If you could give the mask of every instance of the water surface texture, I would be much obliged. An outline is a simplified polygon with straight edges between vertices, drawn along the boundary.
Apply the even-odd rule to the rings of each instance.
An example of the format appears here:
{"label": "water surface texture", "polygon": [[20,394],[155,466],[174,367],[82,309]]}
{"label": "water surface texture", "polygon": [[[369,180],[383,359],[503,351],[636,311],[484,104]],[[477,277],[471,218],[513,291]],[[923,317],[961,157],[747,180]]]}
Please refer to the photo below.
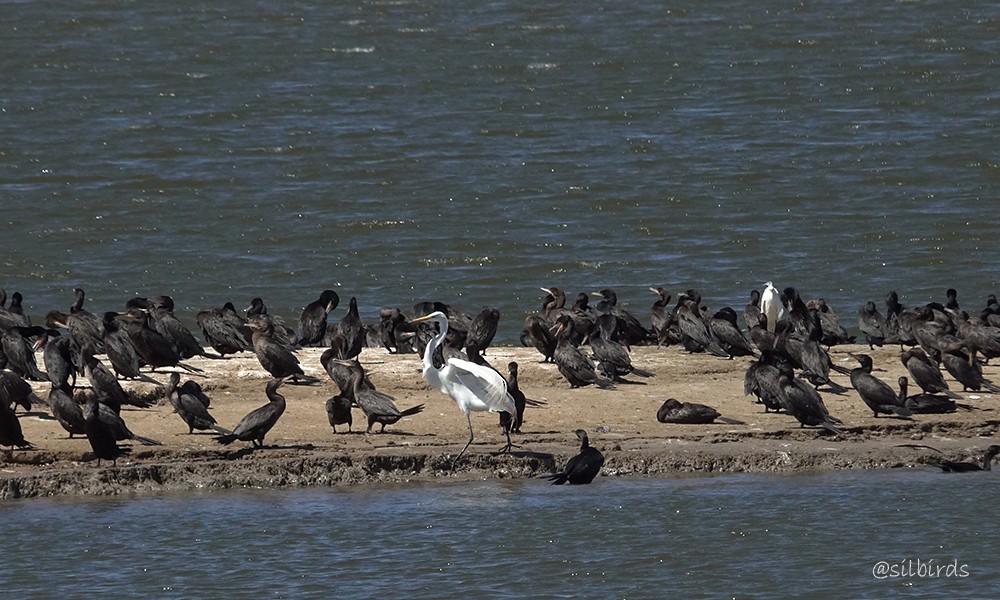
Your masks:
{"label": "water surface texture", "polygon": [[[898,594],[916,598],[993,598],[1000,582],[995,557],[1000,550],[996,478],[988,474],[965,476],[906,470],[783,476],[754,475],[651,480],[598,478],[592,486],[552,486],[541,480],[365,488],[228,492],[176,497],[79,501],[53,499],[0,505],[0,533],[11,551],[5,554],[5,592],[16,598],[44,588],[47,596],[76,597],[97,593],[146,598],[230,597],[235,598],[375,597],[451,598],[534,597],[559,598],[774,597],[883,598]],[[897,575],[873,575],[881,560],[897,567]]]}
{"label": "water surface texture", "polygon": [[0,9],[0,232],[3,287],[23,293],[30,314],[69,306],[74,285],[87,288],[91,309],[118,308],[129,295],[172,294],[183,317],[230,299],[241,307],[261,295],[276,314],[293,317],[326,286],[358,299],[368,320],[380,308],[439,298],[471,313],[493,304],[505,315],[500,341],[513,343],[524,315],[539,306],[542,284],[579,292],[614,287],[625,304],[644,314],[653,300],[649,285],[701,289],[710,306],[743,305],[749,289],[771,279],[849,312],[895,288],[910,305],[943,298],[946,287],[957,287],[964,305],[978,308],[998,284],[992,257],[1000,182],[996,141],[1000,5],[929,2],[852,2],[829,0],[771,7],[751,2],[490,2],[467,5],[435,0],[357,2],[56,2],[6,2]]}

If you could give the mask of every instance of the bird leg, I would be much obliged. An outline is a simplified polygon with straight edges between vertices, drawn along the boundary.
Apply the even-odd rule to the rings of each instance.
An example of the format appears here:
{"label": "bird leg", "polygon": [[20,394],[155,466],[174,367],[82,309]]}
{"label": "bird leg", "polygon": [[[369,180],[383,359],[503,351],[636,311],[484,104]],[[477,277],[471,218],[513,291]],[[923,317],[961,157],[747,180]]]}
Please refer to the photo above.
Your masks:
{"label": "bird leg", "polygon": [[471,423],[471,413],[466,413],[468,423],[469,431],[469,438],[465,446],[459,454],[453,459],[452,464],[452,468],[454,468],[458,461],[468,448],[471,444],[473,440],[473,429]]}

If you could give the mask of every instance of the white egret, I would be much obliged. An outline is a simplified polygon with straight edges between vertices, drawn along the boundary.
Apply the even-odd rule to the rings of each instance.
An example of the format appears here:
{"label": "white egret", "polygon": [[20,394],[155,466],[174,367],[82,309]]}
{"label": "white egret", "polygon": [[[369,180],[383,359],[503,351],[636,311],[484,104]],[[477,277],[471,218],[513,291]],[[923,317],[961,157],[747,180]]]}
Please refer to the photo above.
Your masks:
{"label": "white egret", "polygon": [[773,285],[771,281],[766,281],[760,300],[760,305],[761,313],[767,318],[767,331],[774,333],[776,325],[783,312],[783,308],[778,291]]}
{"label": "white egret", "polygon": [[[461,411],[466,415],[469,429],[469,438],[465,446],[452,462],[453,466],[473,442],[473,430],[471,422],[471,412],[506,412],[512,415],[517,415],[513,399],[508,392],[506,382],[500,374],[494,370],[468,361],[449,357],[440,368],[435,366],[433,357],[435,352],[447,334],[449,325],[448,318],[439,310],[415,319],[410,322],[415,323],[430,321],[437,324],[439,331],[427,345],[423,357],[423,376],[430,385],[453,399]],[[511,447],[509,431],[505,431],[507,443],[503,451],[509,451]]]}

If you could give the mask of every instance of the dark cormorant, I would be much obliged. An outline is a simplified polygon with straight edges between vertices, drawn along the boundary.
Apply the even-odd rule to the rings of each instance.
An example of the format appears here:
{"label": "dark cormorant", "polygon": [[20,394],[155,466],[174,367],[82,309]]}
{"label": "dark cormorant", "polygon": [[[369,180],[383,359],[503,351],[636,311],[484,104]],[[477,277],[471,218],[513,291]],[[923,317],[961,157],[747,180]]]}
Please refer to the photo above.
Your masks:
{"label": "dark cormorant", "polygon": [[150,309],[155,329],[171,342],[182,360],[198,356],[206,356],[204,349],[191,332],[174,314],[174,302],[170,296],[159,296],[150,300]]}
{"label": "dark cormorant", "polygon": [[30,410],[33,404],[45,404],[42,400],[36,396],[30,384],[25,381],[22,377],[12,372],[6,371],[0,371],[0,404],[13,408],[16,406],[20,406],[26,411]]}
{"label": "dark cormorant", "polygon": [[634,315],[618,306],[617,294],[612,289],[603,289],[593,294],[602,298],[597,307],[597,313],[610,313],[615,316],[618,322],[619,341],[627,346],[645,344],[650,342],[653,338],[651,334]]}
{"label": "dark cormorant", "polygon": [[886,383],[871,374],[873,363],[871,357],[867,355],[853,355],[859,362],[861,366],[852,370],[850,376],[852,385],[866,405],[872,410],[875,418],[880,414],[887,414],[907,418],[913,413],[904,406],[905,402],[901,402],[897,393]]}
{"label": "dark cormorant", "polygon": [[752,289],[750,293],[750,297],[748,302],[745,307],[743,314],[745,326],[748,330],[752,329],[755,325],[763,325],[762,319],[763,314],[760,308],[760,292],[756,289]]}
{"label": "dark cormorant", "polygon": [[543,355],[543,362],[552,362],[557,345],[557,341],[550,330],[545,324],[544,320],[538,315],[531,315],[525,318],[525,332],[526,330],[525,342],[534,347]]}
{"label": "dark cormorant", "polygon": [[339,304],[339,297],[335,291],[327,289],[322,292],[318,299],[306,305],[299,318],[297,342],[300,346],[309,346],[322,343],[326,334],[328,316]]}
{"label": "dark cormorant", "polygon": [[651,291],[658,295],[658,299],[653,304],[651,308],[651,322],[653,333],[659,346],[675,343],[679,335],[675,312],[675,307],[669,306],[672,296],[671,292],[662,287],[650,287]]}
{"label": "dark cormorant", "polygon": [[104,312],[102,320],[104,327],[104,343],[108,359],[117,376],[128,379],[135,379],[140,377],[140,363],[138,354],[124,327],[118,319],[118,313],[113,311]]}
{"label": "dark cormorant", "polygon": [[950,390],[948,384],[944,379],[937,364],[930,359],[920,348],[913,348],[901,354],[901,361],[906,368],[913,380],[926,394],[942,394],[954,399],[961,399],[961,396]]}
{"label": "dark cormorant", "polygon": [[333,433],[337,433],[336,426],[347,423],[350,433],[353,421],[352,414],[352,402],[350,398],[340,394],[328,399],[325,404],[328,421],[333,429]]}
{"label": "dark cormorant", "polygon": [[371,433],[372,426],[376,423],[382,424],[379,434],[383,432],[386,425],[394,424],[404,417],[419,413],[423,410],[423,404],[401,411],[396,407],[394,398],[387,394],[377,391],[367,378],[363,367],[355,360],[349,360],[333,359],[332,362],[349,369],[347,385],[341,389],[341,395],[349,398],[361,408],[368,420],[368,426],[365,433]]}
{"label": "dark cormorant", "polygon": [[569,460],[562,472],[555,474],[547,478],[555,485],[561,485],[565,483],[576,484],[590,484],[598,474],[605,461],[603,454],[597,449],[590,446],[586,430],[579,429],[574,432],[581,443],[580,452]]}
{"label": "dark cormorant", "polygon": [[[129,440],[135,441],[147,446],[162,445],[159,441],[143,436],[136,434],[129,429],[120,415],[114,412],[110,407],[103,403],[98,401],[98,417],[109,429],[118,441]],[[88,394],[87,401],[94,400],[98,400],[97,396]]]}
{"label": "dark cormorant", "polygon": [[[122,387],[113,373],[98,359],[92,355],[83,356],[84,368],[84,374],[97,397],[98,401],[112,409],[116,414],[120,413],[122,404],[132,404],[129,396]],[[151,406],[147,402],[144,407]]]}
{"label": "dark cormorant", "polygon": [[21,307],[19,303],[15,304],[15,298],[21,295],[16,292],[12,297],[11,306],[14,310],[5,308],[6,300],[6,292],[0,287],[0,329],[9,329],[15,327],[31,327],[30,319],[21,312],[17,312],[17,308]]}
{"label": "dark cormorant", "polygon": [[[269,315],[266,306],[260,297],[256,297],[251,300],[251,304],[246,309],[246,316],[248,321],[256,317],[271,322],[274,329],[272,337],[274,341],[284,346],[290,351],[294,349],[297,345],[293,339],[297,335],[284,325],[280,317]],[[252,332],[247,324],[247,328],[250,333],[248,339],[252,346]]]}
{"label": "dark cormorant", "polygon": [[[978,462],[962,461],[940,460],[933,464],[945,472],[959,473],[968,472],[991,471],[992,461],[997,454],[1000,454],[1000,445],[990,445],[984,453],[982,459]],[[901,444],[898,446],[917,448],[926,448],[943,455],[941,451],[933,447],[919,444]]]}
{"label": "dark cormorant", "polygon": [[970,361],[968,355],[962,351],[960,343],[946,349],[942,354],[942,361],[946,369],[963,387],[963,391],[980,391],[984,389],[993,393],[1000,393],[1000,387],[984,378],[980,364],[976,361]]}
{"label": "dark cormorant", "polygon": [[0,447],[6,446],[11,448],[12,452],[14,447],[23,448],[33,448],[32,444],[25,440],[22,429],[17,416],[7,403],[0,401]]}
{"label": "dark cormorant", "polygon": [[270,320],[255,317],[248,322],[248,326],[254,331],[253,338],[253,346],[254,352],[263,368],[276,378],[291,378],[293,382],[309,384],[319,382],[316,378],[305,374],[301,368],[297,357],[284,346],[273,339],[274,327]]}
{"label": "dark cormorant", "polygon": [[594,331],[589,341],[590,348],[593,352],[593,357],[597,362],[602,373],[613,381],[622,381],[622,377],[631,373],[643,377],[652,377],[654,373],[633,366],[627,348],[616,341],[604,337],[599,328]]}
{"label": "dark cormorant", "polygon": [[100,354],[105,352],[103,341],[104,332],[102,319],[96,315],[87,311],[82,308],[85,297],[84,289],[74,288],[75,299],[70,308],[70,314],[66,315],[57,311],[49,311],[46,324],[50,327],[56,326],[65,327],[69,330],[71,339],[78,345],[82,353]]}
{"label": "dark cormorant", "polygon": [[86,436],[98,461],[97,466],[100,467],[101,460],[111,460],[115,467],[118,456],[132,452],[129,448],[119,447],[117,437],[108,424],[100,418],[100,406],[95,397],[91,397],[81,410],[84,418]]}
{"label": "dark cormorant", "polygon": [[559,371],[574,388],[595,384],[603,388],[615,387],[612,381],[597,374],[595,366],[592,360],[584,354],[570,342],[574,329],[574,321],[572,317],[564,314],[558,318],[555,335],[558,341],[553,357]]}
{"label": "dark cormorant", "polygon": [[[715,313],[708,322],[708,327],[711,334],[718,343],[731,357],[740,356],[756,356],[748,341],[739,328],[737,314],[732,308],[724,307]],[[758,317],[757,323],[761,322]]]}
{"label": "dark cormorant", "polygon": [[347,359],[355,359],[360,355],[364,347],[366,339],[366,329],[360,317],[357,299],[351,296],[347,313],[341,319],[336,328],[336,334],[344,339],[342,343],[346,350],[340,358]]}
{"label": "dark cormorant", "polygon": [[491,344],[497,332],[500,319],[500,311],[492,307],[485,307],[473,319],[467,337],[466,343],[474,342],[481,352],[485,353]]}
{"label": "dark cormorant", "polygon": [[47,330],[39,326],[31,327],[15,327],[11,329],[0,331],[0,348],[2,348],[2,358],[4,363],[0,368],[5,367],[11,371],[31,381],[48,381],[48,376],[39,370],[34,354],[33,342],[28,340],[39,338],[47,335]]}
{"label": "dark cormorant", "polygon": [[507,390],[509,394],[514,401],[516,412],[513,416],[506,412],[499,413],[500,425],[506,431],[514,433],[521,433],[520,429],[523,423],[523,416],[527,401],[526,397],[519,387],[518,376],[518,363],[513,361],[508,364]]}
{"label": "dark cormorant", "polygon": [[765,351],[759,360],[750,362],[744,378],[744,394],[757,396],[758,402],[765,406],[765,413],[771,410],[777,411],[783,408],[782,399],[782,392],[778,381],[783,372],[790,379],[794,377],[791,366],[785,362],[781,362],[778,356],[772,351]]}
{"label": "dark cormorant", "polygon": [[873,301],[869,301],[858,309],[858,322],[860,330],[872,350],[876,344],[881,347],[885,342],[888,336],[887,324],[885,319],[877,308]]}
{"label": "dark cormorant", "polygon": [[182,363],[180,356],[169,339],[153,328],[150,316],[144,309],[132,308],[118,316],[124,323],[124,328],[140,359],[153,370],[159,367],[166,367],[179,366],[190,371],[200,371],[200,369]]}
{"label": "dark cormorant", "polygon": [[244,336],[241,325],[237,325],[239,318],[234,309],[228,319],[223,308],[214,307],[197,313],[196,320],[207,343],[222,356],[252,349],[252,343]]}
{"label": "dark cormorant", "polygon": [[53,385],[48,396],[47,401],[51,414],[68,433],[70,438],[75,434],[82,435],[86,433],[84,416],[81,407],[72,397],[72,388],[67,383],[60,386]]}
{"label": "dark cormorant", "polygon": [[800,422],[800,426],[818,426],[838,434],[842,432],[835,426],[841,422],[831,416],[817,391],[801,378],[790,378],[785,374],[780,374],[778,383],[782,391],[782,404],[786,411]]}
{"label": "dark cormorant", "polygon": [[[955,412],[959,405],[949,398],[945,396],[926,393],[912,395],[908,395],[908,379],[905,375],[898,378],[899,392],[899,398],[907,409],[914,413],[921,414],[938,414]],[[972,408],[967,405],[961,405],[962,408],[969,409]]]}
{"label": "dark cormorant", "polygon": [[686,293],[680,293],[676,315],[680,331],[687,340],[693,341],[696,347],[723,358],[731,358],[730,354],[723,349],[711,336],[708,327],[700,314],[700,309],[696,303],[688,298]]}
{"label": "dark cormorant", "polygon": [[[191,393],[183,386],[179,386],[180,375],[175,372],[170,375],[165,392],[165,396],[181,419],[188,425],[190,435],[196,429],[204,431],[210,429],[222,434],[231,434],[232,432],[218,425],[216,419],[208,412],[207,397],[203,399],[196,393]],[[200,393],[200,386],[195,385],[194,391]]]}
{"label": "dark cormorant", "polygon": [[724,417],[715,409],[707,405],[695,403],[684,403],[670,397],[661,405],[656,414],[657,420],[662,423],[689,424],[711,424],[717,420],[723,423],[741,425],[746,423],[735,419]]}
{"label": "dark cormorant", "polygon": [[828,306],[823,298],[813,299],[806,303],[807,308],[810,312],[814,311],[818,317],[818,324],[820,331],[820,336],[818,341],[828,346],[828,347],[840,344],[851,344],[856,341],[856,337],[849,334],[840,324],[837,316],[833,309]]}
{"label": "dark cormorant", "polygon": [[267,404],[252,411],[242,418],[230,434],[221,435],[213,438],[221,444],[227,445],[237,440],[250,441],[253,447],[262,448],[265,436],[273,427],[286,409],[286,402],[284,397],[277,391],[282,384],[284,379],[276,378],[268,382],[265,389],[265,393],[269,401]]}

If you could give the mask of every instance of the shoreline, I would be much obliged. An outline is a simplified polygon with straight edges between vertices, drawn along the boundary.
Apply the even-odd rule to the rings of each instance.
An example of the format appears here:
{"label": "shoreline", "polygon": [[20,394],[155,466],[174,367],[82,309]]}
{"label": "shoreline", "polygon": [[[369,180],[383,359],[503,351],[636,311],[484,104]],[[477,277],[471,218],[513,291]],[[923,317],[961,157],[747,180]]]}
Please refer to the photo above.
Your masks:
{"label": "shoreline", "polygon": [[[473,413],[475,441],[454,471],[449,461],[467,439],[467,424],[452,400],[424,384],[416,355],[392,355],[381,349],[365,349],[360,358],[377,388],[395,397],[400,410],[423,402],[425,411],[386,428],[385,434],[364,434],[364,417],[355,409],[353,433],[334,433],[326,420],[324,402],[338,390],[318,363],[322,348],[308,348],[297,353],[306,372],[323,380],[314,386],[282,386],[289,408],[265,440],[266,449],[252,451],[242,442],[222,448],[206,433],[187,434],[187,426],[163,403],[148,409],[123,409],[122,416],[135,433],[159,439],[163,446],[132,446],[132,455],[120,459],[117,467],[97,467],[85,437],[67,438],[64,430],[40,410],[19,414],[25,436],[37,449],[13,451],[0,473],[0,498],[150,494],[211,489],[268,488],[540,477],[558,470],[579,450],[573,429],[584,428],[607,459],[601,475],[662,477],[695,473],[783,473],[854,469],[914,467],[934,464],[940,455],[925,448],[896,447],[900,444],[925,444],[939,449],[951,460],[974,458],[998,438],[1000,394],[960,394],[976,409],[941,415],[915,415],[913,421],[873,417],[853,390],[843,395],[821,394],[831,413],[844,421],[841,436],[801,427],[791,416],[767,412],[743,393],[743,375],[751,359],[726,359],[686,353],[677,348],[635,347],[632,352],[633,364],[655,372],[654,377],[608,390],[593,388],[571,389],[553,365],[539,364],[540,355],[532,348],[496,347],[486,353],[490,363],[503,369],[511,359],[521,364],[520,386],[529,398],[546,402],[544,407],[527,409],[521,436],[511,436],[517,446],[511,455],[496,454],[503,442],[496,414]],[[226,360],[194,359],[189,363],[205,370],[205,377],[196,377],[213,401],[210,410],[222,426],[231,427],[243,414],[264,403],[263,387],[268,377],[250,352]],[[656,422],[655,412],[667,397],[712,405],[725,416],[745,421],[745,425],[669,425]],[[905,372],[896,349],[851,345],[831,349],[832,360],[847,363],[846,352],[866,352],[875,359],[876,375],[889,383]],[[127,382],[125,388],[156,395],[154,384]],[[149,376],[165,383],[170,371],[156,371]],[[41,398],[47,397],[47,384],[32,385]],[[985,376],[996,375],[1000,368],[987,364]]]}

